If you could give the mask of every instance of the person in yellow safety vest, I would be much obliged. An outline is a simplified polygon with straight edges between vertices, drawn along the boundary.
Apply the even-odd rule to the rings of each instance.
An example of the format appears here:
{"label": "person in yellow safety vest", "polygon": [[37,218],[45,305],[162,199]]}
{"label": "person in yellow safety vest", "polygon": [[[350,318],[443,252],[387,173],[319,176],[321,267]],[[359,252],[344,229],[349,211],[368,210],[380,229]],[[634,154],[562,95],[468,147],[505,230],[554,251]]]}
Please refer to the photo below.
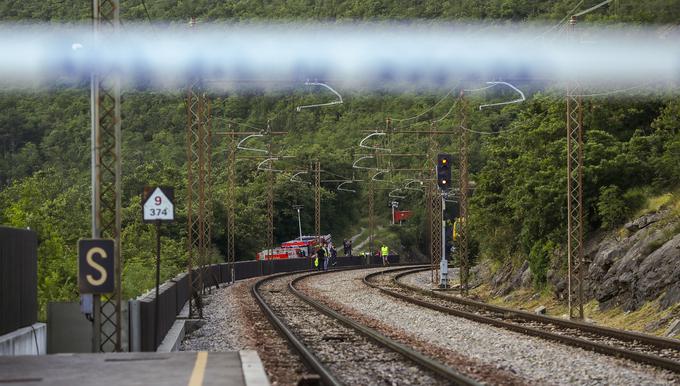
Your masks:
{"label": "person in yellow safety vest", "polygon": [[384,265],[389,265],[388,258],[389,250],[388,248],[384,243],[381,247],[381,253],[383,264]]}
{"label": "person in yellow safety vest", "polygon": [[456,218],[453,225],[453,240],[456,241],[457,241],[459,234],[459,229],[460,225],[459,218]]}

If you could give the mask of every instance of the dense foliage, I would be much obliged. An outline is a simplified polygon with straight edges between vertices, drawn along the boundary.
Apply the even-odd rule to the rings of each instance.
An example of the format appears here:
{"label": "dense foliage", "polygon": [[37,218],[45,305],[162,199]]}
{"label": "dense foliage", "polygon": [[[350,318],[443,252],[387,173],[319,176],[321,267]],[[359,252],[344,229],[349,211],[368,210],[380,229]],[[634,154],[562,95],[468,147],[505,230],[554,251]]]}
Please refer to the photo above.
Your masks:
{"label": "dense foliage", "polygon": [[[469,127],[487,134],[472,134],[471,169],[475,187],[471,211],[474,245],[480,257],[501,261],[530,262],[536,284],[544,283],[548,267],[559,259],[566,221],[564,100],[559,90],[537,90],[533,84],[517,85],[533,92],[525,103],[480,111],[474,107],[488,99],[507,100],[512,94],[498,88],[469,96]],[[37,92],[0,93],[0,224],[35,229],[39,236],[39,292],[42,308],[47,300],[70,299],[76,297],[75,268],[76,241],[90,234],[90,176],[89,88],[85,85]],[[210,95],[214,130],[264,128],[289,132],[273,140],[274,153],[296,156],[276,164],[289,170],[307,170],[312,159],[320,158],[325,179],[366,178],[366,173],[351,169],[352,160],[367,151],[356,146],[368,129],[384,128],[386,117],[407,118],[433,108],[412,121],[395,121],[396,127],[427,128],[430,120],[445,116],[456,99],[450,96],[436,105],[445,94],[342,91],[345,104],[330,108],[295,111],[295,107],[325,99],[320,90],[301,86],[275,92],[251,90],[235,93]],[[648,195],[675,189],[680,183],[680,101],[659,94],[585,99],[586,152],[585,193],[588,230],[614,227],[632,215]],[[144,185],[164,184],[176,187],[179,221],[163,229],[163,279],[184,269],[186,236],[184,200],[186,180],[185,126],[187,116],[181,92],[157,93],[128,90],[123,97],[123,222],[124,296],[133,296],[152,286],[154,229],[140,220],[140,192]],[[562,19],[578,1],[485,0],[399,2],[395,1],[198,1],[122,1],[122,19],[142,21],[151,19],[181,23],[194,14],[202,20],[304,19],[325,20],[383,19],[493,19],[501,21],[552,20]],[[257,160],[245,159],[238,161],[237,256],[246,260],[265,247],[265,202],[268,174],[256,171]],[[336,240],[358,232],[359,226],[366,226],[366,185],[354,184],[357,194],[335,190],[337,183],[324,183],[322,232],[332,232]],[[297,236],[297,219],[293,204],[301,204],[303,233],[313,233],[313,195],[309,184],[290,182],[290,174],[275,174],[275,239],[280,242]],[[89,3],[10,1],[0,3],[0,17],[5,20],[86,21],[90,15]],[[671,0],[636,1],[619,0],[588,19],[610,22],[670,22],[680,17],[680,4]],[[227,138],[214,137],[212,202],[214,212],[213,239],[215,261],[224,257],[225,237],[226,154]],[[414,219],[380,237],[402,244],[405,250],[425,250],[425,217],[422,194],[409,190],[400,207],[415,210]],[[378,185],[376,204],[382,225],[389,219],[388,193],[411,178],[421,177],[416,173],[396,173]],[[424,136],[395,135],[381,144],[403,153],[426,153],[428,139]],[[417,169],[428,164],[422,157],[381,159],[382,166]],[[436,137],[443,150],[458,154],[456,136]],[[439,128],[455,128],[459,122],[455,111],[437,124]],[[251,146],[264,147],[267,142],[254,140]],[[585,0],[581,9],[597,2]]]}

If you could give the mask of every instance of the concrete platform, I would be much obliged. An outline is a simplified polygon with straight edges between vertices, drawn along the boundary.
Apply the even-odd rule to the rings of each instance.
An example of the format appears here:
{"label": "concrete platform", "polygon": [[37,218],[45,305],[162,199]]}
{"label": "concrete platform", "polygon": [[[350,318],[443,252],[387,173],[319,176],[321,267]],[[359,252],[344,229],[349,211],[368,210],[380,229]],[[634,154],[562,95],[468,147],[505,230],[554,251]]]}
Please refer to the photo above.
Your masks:
{"label": "concrete platform", "polygon": [[63,354],[39,356],[0,357],[0,384],[25,386],[35,384],[68,386],[88,384],[95,385],[159,385],[206,386],[215,385],[238,386],[267,386],[269,383],[257,353],[253,351],[241,351],[239,352],[218,352],[127,353],[85,354]]}

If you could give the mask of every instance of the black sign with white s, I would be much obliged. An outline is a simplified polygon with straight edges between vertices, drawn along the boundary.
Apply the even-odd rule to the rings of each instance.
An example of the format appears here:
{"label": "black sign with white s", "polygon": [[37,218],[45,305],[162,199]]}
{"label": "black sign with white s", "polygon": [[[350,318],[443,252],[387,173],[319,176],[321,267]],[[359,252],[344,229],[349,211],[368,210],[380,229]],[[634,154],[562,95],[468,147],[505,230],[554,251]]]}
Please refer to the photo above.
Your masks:
{"label": "black sign with white s", "polygon": [[174,192],[172,188],[168,187],[145,187],[143,198],[143,219],[145,222],[166,221],[174,221],[174,205],[173,201],[174,197]]}
{"label": "black sign with white s", "polygon": [[82,239],[78,241],[79,259],[79,275],[78,279],[80,294],[105,294],[114,292],[115,287],[114,280],[114,241],[109,239]]}

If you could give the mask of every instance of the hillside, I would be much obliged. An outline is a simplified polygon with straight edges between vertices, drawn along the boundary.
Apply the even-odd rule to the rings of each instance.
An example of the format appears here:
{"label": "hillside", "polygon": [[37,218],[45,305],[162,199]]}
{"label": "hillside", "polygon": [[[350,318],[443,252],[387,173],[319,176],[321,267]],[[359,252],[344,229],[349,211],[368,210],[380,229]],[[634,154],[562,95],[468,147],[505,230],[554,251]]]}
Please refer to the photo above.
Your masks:
{"label": "hillside", "polygon": [[[525,90],[529,99],[524,103],[480,111],[474,108],[485,101],[507,99],[511,92],[496,89],[470,97],[469,126],[483,134],[472,134],[471,177],[476,183],[470,211],[475,259],[499,266],[531,267],[530,285],[538,289],[553,285],[551,274],[563,273],[566,214],[564,192],[565,179],[564,98],[560,90],[529,82],[515,85]],[[76,241],[89,234],[89,86],[85,84],[21,93],[0,92],[0,224],[36,229],[40,238],[39,293],[43,308],[47,300],[73,299],[76,295],[75,267]],[[676,191],[680,183],[680,102],[675,96],[643,89],[634,92],[585,99],[585,212],[588,234],[621,226],[642,208],[648,198]],[[412,90],[397,94],[373,90],[341,90],[345,104],[332,108],[296,111],[294,107],[323,99],[315,89],[293,84],[275,92],[255,90],[210,95],[214,129],[224,129],[227,120],[259,129],[267,125],[290,134],[275,140],[274,149],[297,157],[281,165],[291,169],[307,168],[312,158],[319,157],[330,178],[362,178],[351,166],[356,155],[363,154],[357,146],[363,130],[384,127],[385,118],[406,119],[414,127],[425,127],[430,120],[443,118],[438,127],[455,127],[457,115],[448,113],[455,100],[446,93],[463,85],[444,85],[444,91]],[[179,221],[164,231],[163,278],[167,278],[184,269],[186,258],[183,198],[186,175],[184,140],[186,119],[182,91],[164,93],[142,90],[126,90],[123,99],[124,248],[124,294],[130,297],[152,287],[153,229],[138,218],[139,195],[144,185],[163,184],[177,187]],[[495,1],[421,2],[409,7],[397,1],[273,2],[174,2],[153,0],[123,2],[122,19],[145,22],[149,16],[152,21],[183,23],[193,15],[202,21],[293,20],[453,19],[506,21],[547,21],[551,27],[568,15],[579,1]],[[257,172],[253,161],[238,161],[237,253],[241,259],[250,259],[265,245],[265,175]],[[340,239],[354,235],[366,220],[366,188],[358,184],[356,194],[336,191],[336,184],[324,184],[322,233],[330,232]],[[280,242],[297,235],[296,203],[304,206],[301,222],[305,234],[313,231],[313,196],[309,186],[289,182],[290,175],[279,175],[275,182],[275,239]],[[680,5],[672,0],[637,1],[619,0],[584,21],[607,23],[669,23],[680,18]],[[85,21],[89,16],[89,5],[72,6],[64,2],[8,1],[0,5],[0,20]],[[424,252],[425,232],[422,196],[413,191],[402,202],[402,208],[415,209],[415,217],[401,227],[388,227],[384,236],[394,250]],[[226,247],[224,210],[226,143],[215,140],[213,155],[214,260],[222,259]],[[427,140],[394,136],[389,145],[397,151],[424,153]],[[382,189],[376,200],[377,213],[385,225],[389,216],[388,189]],[[457,155],[457,137],[438,138],[441,149]],[[394,166],[420,167],[424,159],[396,160]],[[389,186],[401,186],[411,175],[392,176]],[[585,1],[581,9],[597,2]]]}

